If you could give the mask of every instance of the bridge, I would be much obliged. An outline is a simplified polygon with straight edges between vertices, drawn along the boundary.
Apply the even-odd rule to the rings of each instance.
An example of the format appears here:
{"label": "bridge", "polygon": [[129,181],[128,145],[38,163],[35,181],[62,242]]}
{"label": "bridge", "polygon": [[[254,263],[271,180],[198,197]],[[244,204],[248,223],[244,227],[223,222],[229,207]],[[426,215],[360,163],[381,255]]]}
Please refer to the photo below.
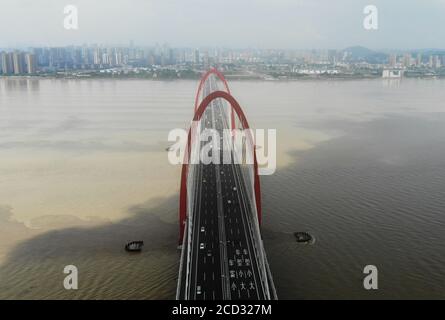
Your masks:
{"label": "bridge", "polygon": [[[179,211],[179,245],[181,249],[181,255],[176,298],[180,300],[268,300],[277,298],[260,231],[262,216],[260,184],[256,156],[256,149],[247,119],[239,104],[231,94],[228,84],[221,72],[213,67],[202,76],[196,95],[193,121],[188,133],[187,145],[182,166]],[[210,137],[211,145],[197,138],[201,133],[211,130],[219,135]],[[246,133],[244,151],[235,141],[241,129]],[[209,155],[218,161],[202,162],[202,151],[206,148]],[[247,153],[251,154],[252,164],[242,160],[247,158]]]}

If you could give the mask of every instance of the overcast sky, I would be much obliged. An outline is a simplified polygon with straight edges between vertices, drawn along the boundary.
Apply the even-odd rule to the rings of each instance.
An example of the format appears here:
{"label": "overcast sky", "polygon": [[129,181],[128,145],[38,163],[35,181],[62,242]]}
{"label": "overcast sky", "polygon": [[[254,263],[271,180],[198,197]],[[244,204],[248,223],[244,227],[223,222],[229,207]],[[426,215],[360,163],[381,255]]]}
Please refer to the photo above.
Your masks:
{"label": "overcast sky", "polygon": [[[127,45],[131,39],[137,45],[148,45],[168,43],[172,46],[198,47],[202,46],[312,49],[310,48],[342,48],[354,45],[363,45],[374,49],[393,48],[407,49],[414,48],[445,48],[445,0],[262,0],[82,0],[0,0],[0,47],[45,46],[91,43]],[[363,28],[363,8],[370,4],[376,5],[379,11],[379,30],[368,31]],[[64,30],[63,25],[64,16],[63,9],[68,4],[77,5],[79,12],[79,30]]]}

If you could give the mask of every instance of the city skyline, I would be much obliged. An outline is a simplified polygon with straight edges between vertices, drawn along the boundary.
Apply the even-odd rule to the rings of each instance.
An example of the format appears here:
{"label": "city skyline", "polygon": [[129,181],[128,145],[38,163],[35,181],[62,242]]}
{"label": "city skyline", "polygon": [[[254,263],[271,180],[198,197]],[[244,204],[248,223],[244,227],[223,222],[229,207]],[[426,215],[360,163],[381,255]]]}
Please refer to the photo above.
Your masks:
{"label": "city skyline", "polygon": [[185,78],[196,78],[202,69],[212,66],[219,66],[233,76],[263,79],[280,79],[299,78],[307,76],[362,78],[383,76],[384,78],[405,76],[412,77],[426,77],[445,76],[445,51],[411,51],[384,53],[371,50],[364,47],[350,47],[343,50],[271,50],[249,49],[242,50],[213,48],[202,50],[195,48],[177,48],[168,46],[142,47],[132,44],[128,47],[90,46],[44,47],[36,47],[26,51],[14,49],[0,51],[0,74],[7,76],[25,75],[82,77],[101,76],[138,77],[164,79]]}
{"label": "city skyline", "polygon": [[[340,0],[334,4],[319,0],[302,0],[298,1],[284,0],[274,1],[273,5],[263,0],[252,2],[230,0],[221,3],[196,0],[186,2],[176,1],[129,1],[117,0],[92,2],[83,0],[74,0],[67,3],[45,0],[39,2],[3,0],[2,11],[8,13],[1,18],[0,25],[1,30],[8,30],[0,40],[0,47],[55,46],[90,43],[124,44],[132,40],[141,45],[153,45],[157,43],[169,43],[179,47],[194,47],[211,46],[239,48],[327,49],[331,48],[342,49],[354,43],[378,50],[398,48],[402,49],[445,48],[445,30],[437,27],[441,25],[441,18],[445,12],[445,0],[433,0],[428,3],[416,0],[408,3],[400,0],[388,1],[379,0],[371,2],[378,10],[378,30],[367,30],[363,28],[364,8],[371,3],[360,0]],[[64,30],[63,25],[64,16],[63,9],[68,3],[77,6],[79,18],[79,30]]]}

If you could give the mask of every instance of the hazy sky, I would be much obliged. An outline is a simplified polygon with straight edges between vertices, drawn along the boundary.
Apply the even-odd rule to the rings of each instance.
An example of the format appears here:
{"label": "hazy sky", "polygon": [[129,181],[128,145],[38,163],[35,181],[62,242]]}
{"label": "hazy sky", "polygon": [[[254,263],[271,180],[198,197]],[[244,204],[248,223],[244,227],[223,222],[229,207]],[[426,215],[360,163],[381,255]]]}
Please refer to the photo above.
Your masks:
{"label": "hazy sky", "polygon": [[[65,0],[0,0],[0,47],[11,47],[41,45],[58,45],[92,43],[113,44],[128,44],[131,39],[138,45],[148,45],[168,43],[172,46],[213,46],[304,49],[313,48],[342,48],[353,45],[363,45],[374,49],[389,48],[445,48],[445,0],[249,0]],[[376,5],[379,11],[379,30],[368,31],[363,28],[363,8],[370,4]],[[77,5],[79,12],[79,30],[64,30],[63,25],[64,16],[63,9],[68,4]]]}

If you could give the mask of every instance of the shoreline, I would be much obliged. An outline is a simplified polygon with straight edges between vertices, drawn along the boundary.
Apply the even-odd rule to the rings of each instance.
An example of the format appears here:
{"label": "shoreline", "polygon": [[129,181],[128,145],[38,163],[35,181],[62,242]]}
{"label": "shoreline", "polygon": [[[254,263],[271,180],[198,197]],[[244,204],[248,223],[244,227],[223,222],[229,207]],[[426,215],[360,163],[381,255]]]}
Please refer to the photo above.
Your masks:
{"label": "shoreline", "polygon": [[[384,78],[380,76],[338,76],[334,77],[314,76],[306,76],[290,78],[273,78],[255,77],[233,76],[227,75],[226,79],[237,81],[247,81],[270,82],[287,82],[310,81],[341,81],[364,80],[383,80],[394,81],[406,79],[440,80],[445,78],[445,76],[438,75],[432,76],[415,76],[417,77],[406,76],[399,78]],[[110,76],[65,76],[43,75],[0,75],[0,79],[25,80],[31,79],[42,80],[46,79],[57,80],[135,80],[158,81],[195,81],[199,79],[193,77],[179,78],[173,78],[139,77],[131,76],[127,77],[117,76],[116,77]]]}

